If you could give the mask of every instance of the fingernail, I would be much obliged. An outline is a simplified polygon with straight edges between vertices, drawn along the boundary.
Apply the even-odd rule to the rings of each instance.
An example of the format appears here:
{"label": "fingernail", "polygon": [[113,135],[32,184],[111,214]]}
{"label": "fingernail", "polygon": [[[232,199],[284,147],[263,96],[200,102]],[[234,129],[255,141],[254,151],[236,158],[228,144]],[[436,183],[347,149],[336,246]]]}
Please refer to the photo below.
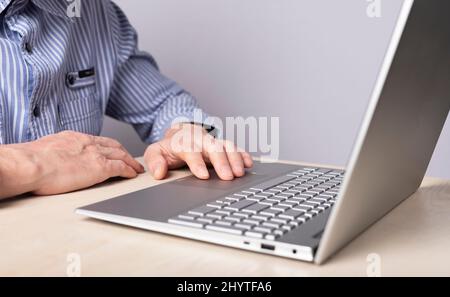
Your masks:
{"label": "fingernail", "polygon": [[221,171],[222,171],[223,175],[228,179],[233,179],[234,177],[233,173],[231,171],[228,167],[223,167]]}
{"label": "fingernail", "polygon": [[159,168],[159,166],[154,166],[156,165],[149,167],[149,170],[153,177],[154,176],[155,176]]}
{"label": "fingernail", "polygon": [[235,169],[236,173],[240,176],[244,175],[245,173],[244,169],[242,168],[239,168]]}
{"label": "fingernail", "polygon": [[199,172],[200,177],[203,178],[207,178],[209,177],[209,173],[205,168],[201,167],[200,167],[198,172]]}
{"label": "fingernail", "polygon": [[163,172],[163,168],[161,167],[157,167],[157,169],[155,171],[155,176],[159,178],[162,178],[164,173]]}

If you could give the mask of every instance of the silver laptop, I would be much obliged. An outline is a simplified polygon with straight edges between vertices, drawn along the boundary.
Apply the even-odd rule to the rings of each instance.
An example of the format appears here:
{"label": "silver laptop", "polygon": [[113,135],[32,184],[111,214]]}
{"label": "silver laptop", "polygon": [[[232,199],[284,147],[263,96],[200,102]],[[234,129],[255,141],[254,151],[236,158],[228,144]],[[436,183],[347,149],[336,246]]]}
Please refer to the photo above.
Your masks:
{"label": "silver laptop", "polygon": [[450,2],[439,0],[405,0],[373,92],[371,101],[346,171],[279,164],[266,164],[256,163],[253,169],[244,177],[231,182],[221,181],[215,175],[210,181],[201,181],[192,176],[77,209],[79,214],[106,221],[247,250],[306,261],[323,262],[417,190],[422,181],[450,108]]}

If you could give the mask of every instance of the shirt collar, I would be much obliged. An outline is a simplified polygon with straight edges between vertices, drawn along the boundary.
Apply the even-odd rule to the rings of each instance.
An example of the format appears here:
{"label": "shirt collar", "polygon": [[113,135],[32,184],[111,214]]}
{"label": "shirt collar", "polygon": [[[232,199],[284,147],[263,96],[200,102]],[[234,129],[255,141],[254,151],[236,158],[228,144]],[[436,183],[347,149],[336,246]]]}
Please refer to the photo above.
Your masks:
{"label": "shirt collar", "polygon": [[[70,3],[63,0],[31,0],[35,5],[41,9],[46,11],[54,15],[65,18],[70,19],[68,15],[67,16],[68,3]],[[0,0],[0,14],[4,11],[13,0]]]}

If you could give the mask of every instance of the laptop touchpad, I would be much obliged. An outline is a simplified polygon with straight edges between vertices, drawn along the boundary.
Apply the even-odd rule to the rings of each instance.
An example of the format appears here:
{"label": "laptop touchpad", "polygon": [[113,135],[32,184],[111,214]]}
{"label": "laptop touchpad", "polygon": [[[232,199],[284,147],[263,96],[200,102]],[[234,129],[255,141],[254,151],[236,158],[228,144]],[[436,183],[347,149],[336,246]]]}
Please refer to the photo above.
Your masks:
{"label": "laptop touchpad", "polygon": [[221,190],[228,192],[232,192],[234,189],[238,189],[248,184],[254,184],[265,179],[268,179],[266,175],[257,174],[252,172],[247,172],[246,175],[240,178],[236,178],[232,181],[224,181],[219,178],[213,171],[210,171],[211,178],[207,181],[201,180],[193,176],[191,176],[177,180],[173,183],[179,185],[191,187],[196,187]]}

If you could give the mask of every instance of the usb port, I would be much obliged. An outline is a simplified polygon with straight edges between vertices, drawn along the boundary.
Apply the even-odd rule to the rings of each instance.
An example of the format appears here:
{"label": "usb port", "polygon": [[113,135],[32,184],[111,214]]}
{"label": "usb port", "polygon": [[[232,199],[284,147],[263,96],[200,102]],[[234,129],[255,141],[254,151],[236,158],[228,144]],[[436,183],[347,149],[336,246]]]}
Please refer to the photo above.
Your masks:
{"label": "usb port", "polygon": [[267,250],[273,251],[275,250],[275,246],[266,244],[261,244],[261,248]]}

